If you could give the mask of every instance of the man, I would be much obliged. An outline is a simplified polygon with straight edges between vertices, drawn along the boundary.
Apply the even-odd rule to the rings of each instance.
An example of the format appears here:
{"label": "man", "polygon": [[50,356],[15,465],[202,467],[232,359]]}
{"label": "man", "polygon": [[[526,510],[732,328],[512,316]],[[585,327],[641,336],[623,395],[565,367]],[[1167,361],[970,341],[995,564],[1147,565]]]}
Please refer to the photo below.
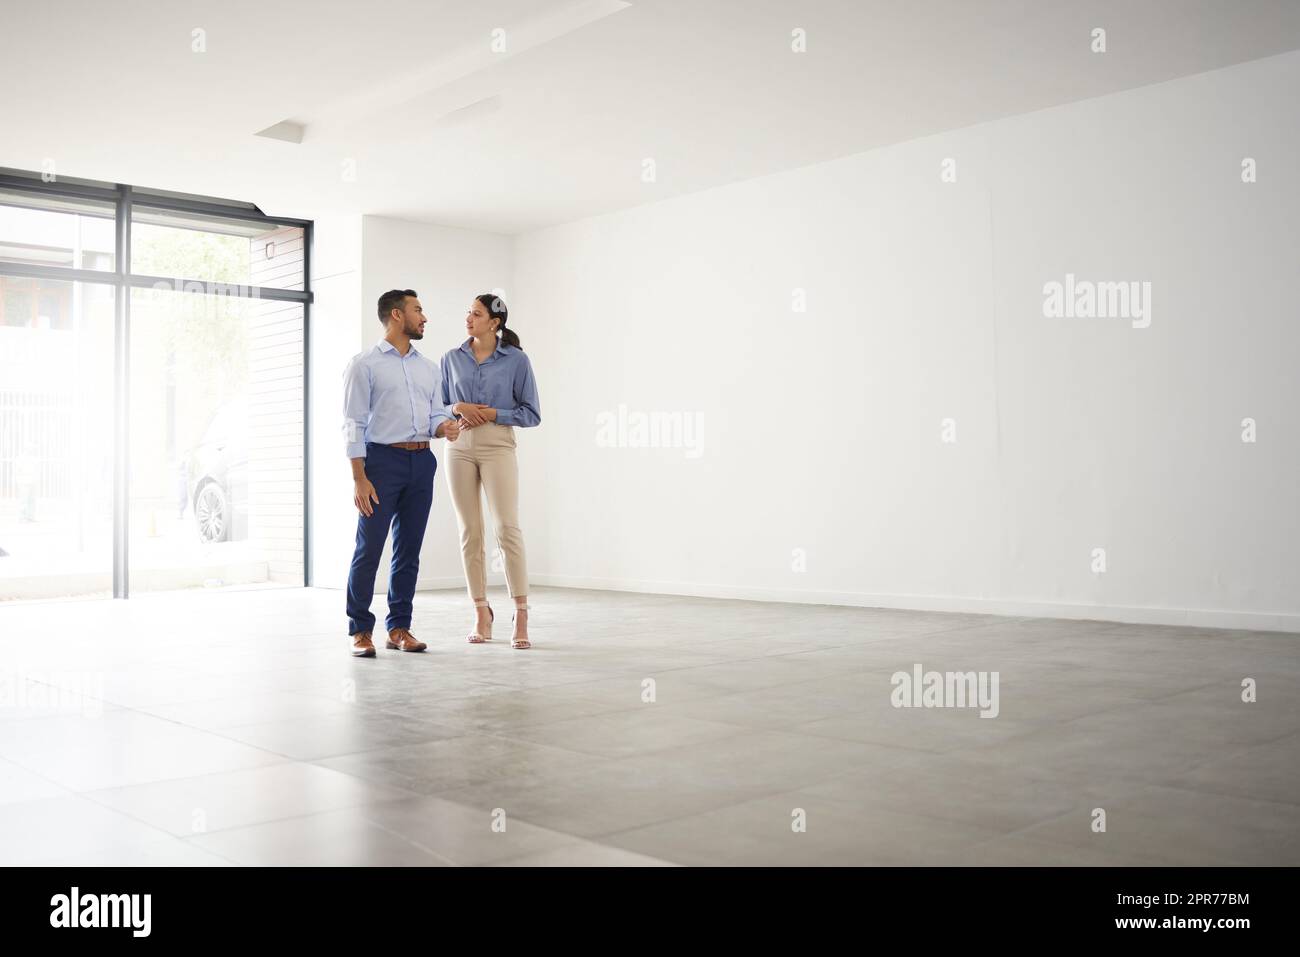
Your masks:
{"label": "man", "polygon": [[425,320],[416,292],[409,289],[388,291],[378,299],[378,315],[386,330],[384,338],[372,349],[355,357],[346,369],[344,389],[345,436],[354,482],[354,503],[359,512],[355,549],[348,578],[347,607],[353,657],[375,657],[372,633],[376,619],[370,611],[377,569],[390,526],[394,534],[388,596],[387,649],[421,653],[427,646],[410,633],[412,606],[419,565],[419,555],[432,499],[437,461],[430,447],[433,438],[457,439],[459,425],[442,407],[439,365],[416,350],[411,341],[422,339]]}

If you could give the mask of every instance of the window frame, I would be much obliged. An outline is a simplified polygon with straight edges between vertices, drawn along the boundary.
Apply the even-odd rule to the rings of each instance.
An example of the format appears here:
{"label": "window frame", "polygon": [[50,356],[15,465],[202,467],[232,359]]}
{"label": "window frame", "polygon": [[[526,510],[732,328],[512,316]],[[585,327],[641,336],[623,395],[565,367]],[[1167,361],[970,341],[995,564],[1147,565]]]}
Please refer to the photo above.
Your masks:
{"label": "window frame", "polygon": [[[129,473],[130,427],[129,417],[131,288],[156,288],[161,282],[193,294],[216,294],[299,303],[303,312],[303,587],[312,586],[310,539],[310,408],[310,334],[311,326],[313,221],[267,215],[254,205],[207,197],[146,190],[128,185],[51,177],[23,171],[0,169],[0,189],[54,197],[98,200],[114,204],[114,270],[108,271],[61,266],[16,263],[0,260],[0,275],[106,285],[115,288],[114,361],[113,598],[129,598]],[[138,274],[131,271],[131,223],[136,208],[182,214],[191,213],[246,221],[268,227],[295,227],[303,230],[303,290],[237,286],[215,281]]]}

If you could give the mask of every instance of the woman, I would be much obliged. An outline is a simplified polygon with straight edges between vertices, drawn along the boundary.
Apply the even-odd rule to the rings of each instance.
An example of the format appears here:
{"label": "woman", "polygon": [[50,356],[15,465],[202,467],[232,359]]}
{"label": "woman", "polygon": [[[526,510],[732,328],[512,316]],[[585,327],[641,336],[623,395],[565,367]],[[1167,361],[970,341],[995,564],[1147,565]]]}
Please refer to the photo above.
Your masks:
{"label": "woman", "polygon": [[450,489],[459,524],[463,563],[468,590],[476,611],[475,626],[468,636],[470,644],[491,640],[494,615],[486,597],[484,539],[480,489],[486,491],[498,544],[504,553],[507,587],[515,603],[512,648],[531,648],[528,633],[527,574],[523,541],[518,522],[518,473],[515,452],[515,427],[531,427],[540,424],[538,392],[532,369],[515,332],[506,328],[507,306],[498,296],[483,293],[472,302],[465,322],[469,338],[441,358],[443,403],[462,425],[458,440],[448,444],[447,465]]}

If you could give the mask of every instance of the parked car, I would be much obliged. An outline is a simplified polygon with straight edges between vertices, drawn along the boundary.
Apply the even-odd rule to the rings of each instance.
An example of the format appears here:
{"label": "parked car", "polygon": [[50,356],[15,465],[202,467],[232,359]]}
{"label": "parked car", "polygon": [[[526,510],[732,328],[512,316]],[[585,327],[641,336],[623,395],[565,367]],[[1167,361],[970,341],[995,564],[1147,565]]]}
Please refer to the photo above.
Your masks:
{"label": "parked car", "polygon": [[205,543],[216,543],[247,538],[247,471],[248,467],[247,404],[243,397],[227,402],[216,411],[200,442],[186,453],[188,495],[200,540]]}

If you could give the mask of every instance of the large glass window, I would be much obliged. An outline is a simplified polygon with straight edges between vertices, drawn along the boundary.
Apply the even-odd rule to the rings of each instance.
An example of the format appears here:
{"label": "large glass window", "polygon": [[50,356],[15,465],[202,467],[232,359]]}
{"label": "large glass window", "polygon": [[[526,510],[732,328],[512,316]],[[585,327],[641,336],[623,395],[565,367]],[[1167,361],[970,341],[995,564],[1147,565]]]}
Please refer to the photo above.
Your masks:
{"label": "large glass window", "polygon": [[[32,175],[0,172],[0,600],[255,583],[303,585],[305,578],[305,346],[311,296],[306,269],[311,224],[269,219],[251,206],[98,184],[49,184]],[[118,223],[130,219],[130,243]]]}
{"label": "large glass window", "polygon": [[172,280],[174,289],[177,281],[198,280],[209,291],[221,291],[232,286],[300,290],[304,288],[304,230],[293,227],[280,227],[217,216],[182,215],[168,210],[155,210],[137,206],[133,210],[131,264],[133,273]]}
{"label": "large glass window", "polygon": [[302,585],[303,497],[302,306],[226,295],[138,289],[132,291],[131,384],[131,573],[134,591],[204,585],[276,582]]}
{"label": "large glass window", "polygon": [[34,194],[0,188],[0,262],[96,270],[110,272],[115,269],[115,203],[65,197],[43,193]]}
{"label": "large glass window", "polygon": [[113,468],[112,396],[113,392],[114,287],[104,285],[0,276],[0,298],[4,311],[0,326],[0,598],[42,598],[109,592],[112,588]]}

